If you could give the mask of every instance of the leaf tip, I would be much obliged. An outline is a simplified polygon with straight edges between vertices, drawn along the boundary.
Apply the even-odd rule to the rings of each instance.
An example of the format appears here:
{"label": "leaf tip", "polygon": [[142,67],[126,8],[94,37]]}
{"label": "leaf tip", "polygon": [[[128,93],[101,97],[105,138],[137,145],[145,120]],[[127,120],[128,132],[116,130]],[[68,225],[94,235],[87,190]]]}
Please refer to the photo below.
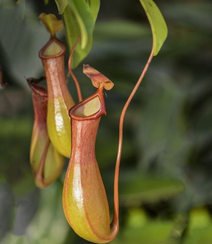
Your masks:
{"label": "leaf tip", "polygon": [[156,56],[159,52],[163,45],[167,37],[168,33],[168,29],[166,23],[162,14],[160,10],[153,0],[139,0],[144,9],[150,24],[152,32],[153,40],[153,55]]}

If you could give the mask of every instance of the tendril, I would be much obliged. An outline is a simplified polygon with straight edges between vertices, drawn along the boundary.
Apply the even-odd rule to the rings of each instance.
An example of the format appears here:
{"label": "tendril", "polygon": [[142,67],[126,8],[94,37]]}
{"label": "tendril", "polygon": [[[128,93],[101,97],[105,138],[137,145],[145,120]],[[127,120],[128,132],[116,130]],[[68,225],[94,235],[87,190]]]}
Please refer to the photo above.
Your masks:
{"label": "tendril", "polygon": [[114,215],[113,220],[111,224],[112,227],[117,227],[118,229],[119,209],[119,191],[118,187],[119,175],[120,164],[121,158],[122,149],[123,139],[123,127],[125,115],[129,105],[140,85],[146,73],[154,55],[154,50],[152,46],[152,50],[145,66],[138,80],[135,85],[126,102],[122,110],[119,122],[119,132],[118,149],[116,161],[115,171],[114,182]]}

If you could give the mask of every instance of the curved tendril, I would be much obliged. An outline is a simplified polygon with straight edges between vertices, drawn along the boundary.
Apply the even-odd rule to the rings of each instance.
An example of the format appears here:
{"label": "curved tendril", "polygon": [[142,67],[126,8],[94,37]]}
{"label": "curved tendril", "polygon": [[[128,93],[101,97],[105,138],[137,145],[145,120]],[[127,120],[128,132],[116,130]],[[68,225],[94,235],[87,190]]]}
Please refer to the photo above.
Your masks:
{"label": "curved tendril", "polygon": [[146,73],[154,55],[154,51],[153,46],[151,52],[151,53],[143,70],[137,82],[127,100],[122,110],[119,123],[119,132],[118,149],[116,163],[115,169],[114,184],[114,215],[113,220],[111,224],[111,226],[116,228],[118,227],[119,211],[119,192],[118,187],[119,175],[120,163],[122,150],[123,134],[123,127],[125,115],[128,107],[131,101],[139,87]]}
{"label": "curved tendril", "polygon": [[71,68],[71,63],[72,59],[75,49],[81,38],[81,34],[80,34],[74,45],[71,50],[68,62],[68,67],[70,75],[71,75],[73,80],[74,80],[76,87],[78,95],[79,102],[83,101],[82,100],[82,98],[80,86],[78,81]]}

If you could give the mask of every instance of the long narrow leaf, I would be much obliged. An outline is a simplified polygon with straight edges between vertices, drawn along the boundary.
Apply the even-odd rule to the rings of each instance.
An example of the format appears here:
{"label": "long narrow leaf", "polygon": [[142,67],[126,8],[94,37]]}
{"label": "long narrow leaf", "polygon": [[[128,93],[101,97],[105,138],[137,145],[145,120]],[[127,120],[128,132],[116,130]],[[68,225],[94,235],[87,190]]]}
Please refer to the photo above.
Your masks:
{"label": "long narrow leaf", "polygon": [[63,13],[68,4],[68,0],[55,0],[55,2],[57,6],[58,10],[60,14],[64,14]]}
{"label": "long narrow leaf", "polygon": [[89,0],[89,4],[90,6],[91,12],[93,16],[94,21],[96,21],[96,17],[97,18],[100,6],[100,0]]}
{"label": "long narrow leaf", "polygon": [[76,48],[72,60],[72,68],[76,68],[79,63],[86,57],[90,50],[92,45],[92,39],[95,22],[98,14],[100,4],[100,0],[92,0],[88,1],[82,0],[68,0],[68,4],[64,11],[63,16],[65,24],[67,37],[69,47],[70,51],[81,33],[81,43]]}
{"label": "long narrow leaf", "polygon": [[153,0],[139,0],[143,7],[145,11],[147,16],[150,23],[151,28],[153,37],[153,42],[154,56],[156,56],[159,52],[161,48],[167,37],[168,31],[166,23],[163,17],[161,12]]}

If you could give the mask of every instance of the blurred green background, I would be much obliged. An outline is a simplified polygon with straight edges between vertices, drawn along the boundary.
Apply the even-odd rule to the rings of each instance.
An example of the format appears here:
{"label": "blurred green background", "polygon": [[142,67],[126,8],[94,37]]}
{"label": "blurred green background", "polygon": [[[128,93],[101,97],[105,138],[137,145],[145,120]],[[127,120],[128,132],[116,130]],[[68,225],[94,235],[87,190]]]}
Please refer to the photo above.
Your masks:
{"label": "blurred green background", "polygon": [[[125,119],[123,151],[120,174],[120,231],[117,237],[112,243],[117,244],[139,243],[148,244],[212,244],[212,88],[212,2],[203,0],[155,0],[166,20],[169,31],[169,36],[158,56],[154,58],[142,84],[130,106]],[[27,86],[26,77],[39,77],[44,74],[38,52],[48,40],[48,34],[37,18],[41,12],[58,14],[54,1],[50,0],[48,5],[44,5],[43,1],[20,1],[18,5],[11,0],[0,0],[0,63],[2,68],[3,80],[8,86],[0,91],[0,242],[4,244],[46,244],[87,243],[75,234],[68,225],[64,217],[61,202],[62,186],[66,170],[57,181],[45,190],[35,188],[29,162],[29,154],[33,117],[33,110],[30,91]],[[151,46],[151,32],[143,10],[138,0],[101,1],[101,7],[94,34],[92,50],[84,61],[100,71],[115,83],[114,89],[106,93],[107,116],[102,118],[98,134],[96,149],[97,157],[112,211],[113,205],[113,180],[118,138],[118,123],[121,110],[147,60]],[[74,71],[81,84],[83,97],[90,95],[95,90],[82,72],[82,64]],[[77,96],[74,84],[70,78],[69,86],[72,95],[77,102]],[[66,44],[65,31],[58,36]]]}

